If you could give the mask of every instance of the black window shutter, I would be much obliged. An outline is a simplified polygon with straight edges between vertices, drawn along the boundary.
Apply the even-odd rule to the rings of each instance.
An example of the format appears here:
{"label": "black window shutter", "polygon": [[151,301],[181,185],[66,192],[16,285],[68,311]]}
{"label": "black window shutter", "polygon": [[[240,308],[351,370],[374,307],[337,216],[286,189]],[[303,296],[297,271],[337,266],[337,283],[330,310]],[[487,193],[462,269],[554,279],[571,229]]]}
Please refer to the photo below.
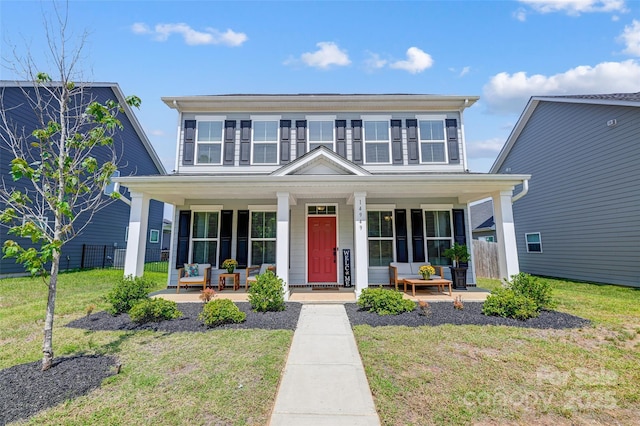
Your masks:
{"label": "black window shutter", "polygon": [[247,268],[248,257],[249,225],[249,220],[250,214],[249,210],[238,210],[237,236],[236,259],[238,263],[238,268]]}
{"label": "black window shutter", "polygon": [[189,258],[188,260],[189,252],[190,229],[191,219],[191,210],[183,210],[179,212],[178,225],[178,237],[176,249],[176,269],[182,268],[185,263],[189,263]]}
{"label": "black window shutter", "polygon": [[459,151],[458,137],[457,126],[457,119],[446,119],[445,122],[447,130],[447,144],[450,164],[460,164]]}
{"label": "black window shutter", "polygon": [[402,120],[391,120],[392,154],[393,164],[403,164],[402,141]]}
{"label": "black window shutter", "polygon": [[291,140],[290,136],[291,132],[291,120],[280,120],[280,164],[287,164],[290,160]]}
{"label": "black window shutter", "polygon": [[352,132],[352,161],[357,164],[363,164],[363,145],[362,124],[362,120],[351,120]]}
{"label": "black window shutter", "polygon": [[424,262],[425,260],[424,238],[423,223],[423,211],[419,209],[411,209],[411,224],[412,232],[413,254],[413,262]]}
{"label": "black window shutter", "polygon": [[407,135],[408,162],[408,164],[419,164],[419,143],[418,138],[417,119],[406,119]]}
{"label": "black window shutter", "polygon": [[220,244],[219,259],[218,268],[227,259],[232,258],[231,251],[232,236],[233,214],[233,210],[221,210],[220,233]]}
{"label": "black window shutter", "polygon": [[224,141],[224,152],[223,165],[234,165],[235,147],[236,125],[236,120],[225,120]]}
{"label": "black window shutter", "polygon": [[182,162],[183,165],[194,165],[195,138],[196,120],[185,120],[184,125],[183,155]]}
{"label": "black window shutter", "polygon": [[306,142],[306,130],[307,124],[306,120],[296,120],[296,158],[298,158],[305,154],[307,145]]}
{"label": "black window shutter", "polygon": [[241,120],[240,125],[240,159],[239,164],[244,165],[249,165],[251,157],[251,120]]}
{"label": "black window shutter", "polygon": [[[466,244],[466,234],[465,217],[464,210],[460,209],[452,209],[453,221],[453,230],[454,242],[462,245]],[[468,266],[468,263],[462,263],[462,261],[460,266]]]}
{"label": "black window shutter", "polygon": [[396,209],[394,213],[395,217],[396,246],[396,262],[409,262],[408,255],[407,228],[407,218],[405,209]]}
{"label": "black window shutter", "polygon": [[337,154],[344,158],[348,157],[347,156],[346,151],[346,120],[335,120],[336,130],[336,150]]}

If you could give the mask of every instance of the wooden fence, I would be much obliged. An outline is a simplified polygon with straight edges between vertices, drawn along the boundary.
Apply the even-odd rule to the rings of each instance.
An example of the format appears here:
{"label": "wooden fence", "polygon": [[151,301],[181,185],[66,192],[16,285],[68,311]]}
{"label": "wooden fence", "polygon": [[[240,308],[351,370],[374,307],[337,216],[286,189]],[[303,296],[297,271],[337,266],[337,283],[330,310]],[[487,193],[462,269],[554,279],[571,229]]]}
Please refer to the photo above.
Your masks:
{"label": "wooden fence", "polygon": [[500,278],[499,274],[498,259],[498,243],[479,240],[473,240],[473,257],[474,265],[477,277],[488,278]]}

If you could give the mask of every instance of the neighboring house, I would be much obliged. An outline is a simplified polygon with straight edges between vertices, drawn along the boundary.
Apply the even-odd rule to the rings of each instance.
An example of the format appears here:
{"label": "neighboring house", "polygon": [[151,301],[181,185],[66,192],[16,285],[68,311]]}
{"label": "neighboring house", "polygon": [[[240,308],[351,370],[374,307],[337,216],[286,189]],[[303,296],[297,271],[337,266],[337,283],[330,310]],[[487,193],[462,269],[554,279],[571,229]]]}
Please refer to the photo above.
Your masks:
{"label": "neighboring house", "polygon": [[[232,95],[169,97],[162,100],[179,113],[176,173],[168,176],[138,176],[117,179],[133,192],[131,227],[145,233],[144,207],[151,198],[175,205],[168,286],[176,286],[178,268],[189,262],[213,264],[215,281],[223,259],[235,258],[241,266],[275,263],[277,275],[283,279],[287,298],[290,286],[336,285],[354,286],[357,295],[369,285],[389,284],[388,268],[389,262],[429,262],[439,265],[450,264],[442,252],[456,242],[470,245],[471,234],[468,222],[468,203],[492,196],[497,211],[496,228],[502,245],[501,262],[503,277],[518,272],[511,209],[513,189],[529,178],[523,175],[467,173],[463,111],[477,101],[476,97],[421,95],[304,95]],[[140,251],[128,246],[125,274],[141,275]],[[468,283],[475,283],[473,267],[469,266]]]}
{"label": "neighboring house", "polygon": [[531,173],[528,195],[514,205],[517,244],[521,270],[532,274],[578,280],[640,287],[640,143],[640,93],[539,97],[532,97],[491,169],[491,173]]}
{"label": "neighboring house", "polygon": [[491,199],[480,203],[470,205],[470,214],[472,234],[472,238],[474,239],[492,242],[496,242],[496,236],[495,223],[493,217],[493,205]]}
{"label": "neighboring house", "polygon": [[[126,245],[130,213],[130,208],[125,202],[116,201],[95,214],[90,224],[77,236],[63,246],[60,266],[62,270],[80,268],[84,260],[85,267],[108,266],[112,261],[117,267],[119,250],[123,252],[121,267],[124,262],[124,249]],[[165,170],[130,107],[126,104],[124,95],[116,83],[92,83],[85,92],[101,104],[110,99],[119,102],[125,111],[118,116],[124,128],[114,136],[114,145],[119,157],[118,170],[122,177],[136,174],[151,175],[165,175]],[[33,83],[0,81],[0,105],[9,120],[19,129],[23,129],[29,135],[38,125],[36,118],[23,92],[33,93]],[[148,226],[145,236],[146,246],[158,256],[160,255],[160,238],[162,230],[163,202],[153,201],[148,212]],[[12,155],[5,145],[0,147],[0,179],[4,179],[7,186],[24,187],[22,181],[13,182],[9,174]],[[0,257],[0,275],[24,274],[24,267],[11,258]],[[14,235],[7,235],[8,228],[0,224],[0,245],[8,238],[15,239]],[[130,196],[124,187],[120,191],[126,199]],[[83,245],[94,246],[85,250],[83,259]],[[53,216],[45,219],[52,221]],[[28,242],[20,241],[27,246]]]}

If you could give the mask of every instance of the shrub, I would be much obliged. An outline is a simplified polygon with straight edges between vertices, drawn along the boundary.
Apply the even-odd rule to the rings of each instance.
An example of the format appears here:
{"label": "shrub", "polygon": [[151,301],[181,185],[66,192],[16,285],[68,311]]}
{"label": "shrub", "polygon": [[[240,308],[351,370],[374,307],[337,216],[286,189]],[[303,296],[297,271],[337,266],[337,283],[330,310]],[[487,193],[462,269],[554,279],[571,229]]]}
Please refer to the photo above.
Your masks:
{"label": "shrub", "polygon": [[182,312],[178,310],[176,302],[167,300],[160,298],[148,298],[139,301],[130,309],[129,314],[133,322],[139,323],[154,322],[178,318],[182,316]]}
{"label": "shrub", "polygon": [[536,304],[538,306],[538,310],[543,309],[550,309],[556,306],[552,296],[552,287],[548,281],[542,280],[525,273],[520,273],[511,277],[511,281],[505,282],[505,287],[512,289],[516,293],[531,298]]}
{"label": "shrub", "polygon": [[270,269],[264,273],[259,275],[258,274],[256,283],[252,284],[248,291],[249,294],[248,299],[253,310],[260,312],[275,311],[281,311],[285,310],[283,280],[275,275]]}
{"label": "shrub", "polygon": [[357,303],[360,307],[371,312],[375,312],[380,315],[396,315],[405,312],[409,312],[415,309],[415,303],[412,301],[407,299],[403,299],[403,293],[397,291],[378,288],[365,288],[359,296]]}
{"label": "shrub", "polygon": [[492,291],[483,304],[482,313],[486,315],[498,316],[523,320],[537,317],[539,313],[538,307],[534,300],[524,295],[520,294],[509,288],[499,288]]}
{"label": "shrub", "polygon": [[152,281],[139,277],[126,276],[121,278],[105,296],[106,301],[111,304],[111,307],[107,308],[107,312],[113,315],[120,313],[126,313],[139,301],[147,298],[149,292],[154,285]]}
{"label": "shrub", "polygon": [[246,314],[239,309],[230,299],[216,299],[205,304],[202,311],[199,315],[199,319],[204,322],[204,324],[210,327],[230,323],[239,323],[246,320]]}

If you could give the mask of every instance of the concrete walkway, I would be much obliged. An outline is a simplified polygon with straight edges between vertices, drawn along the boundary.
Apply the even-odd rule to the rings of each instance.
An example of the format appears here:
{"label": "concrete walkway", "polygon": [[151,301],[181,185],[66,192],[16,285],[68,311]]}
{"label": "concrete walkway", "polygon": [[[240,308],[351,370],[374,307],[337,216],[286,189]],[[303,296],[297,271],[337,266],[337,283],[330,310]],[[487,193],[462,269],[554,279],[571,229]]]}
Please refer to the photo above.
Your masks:
{"label": "concrete walkway", "polygon": [[270,421],[270,426],[305,426],[380,425],[369,386],[346,312],[342,304],[304,304],[302,308]]}

